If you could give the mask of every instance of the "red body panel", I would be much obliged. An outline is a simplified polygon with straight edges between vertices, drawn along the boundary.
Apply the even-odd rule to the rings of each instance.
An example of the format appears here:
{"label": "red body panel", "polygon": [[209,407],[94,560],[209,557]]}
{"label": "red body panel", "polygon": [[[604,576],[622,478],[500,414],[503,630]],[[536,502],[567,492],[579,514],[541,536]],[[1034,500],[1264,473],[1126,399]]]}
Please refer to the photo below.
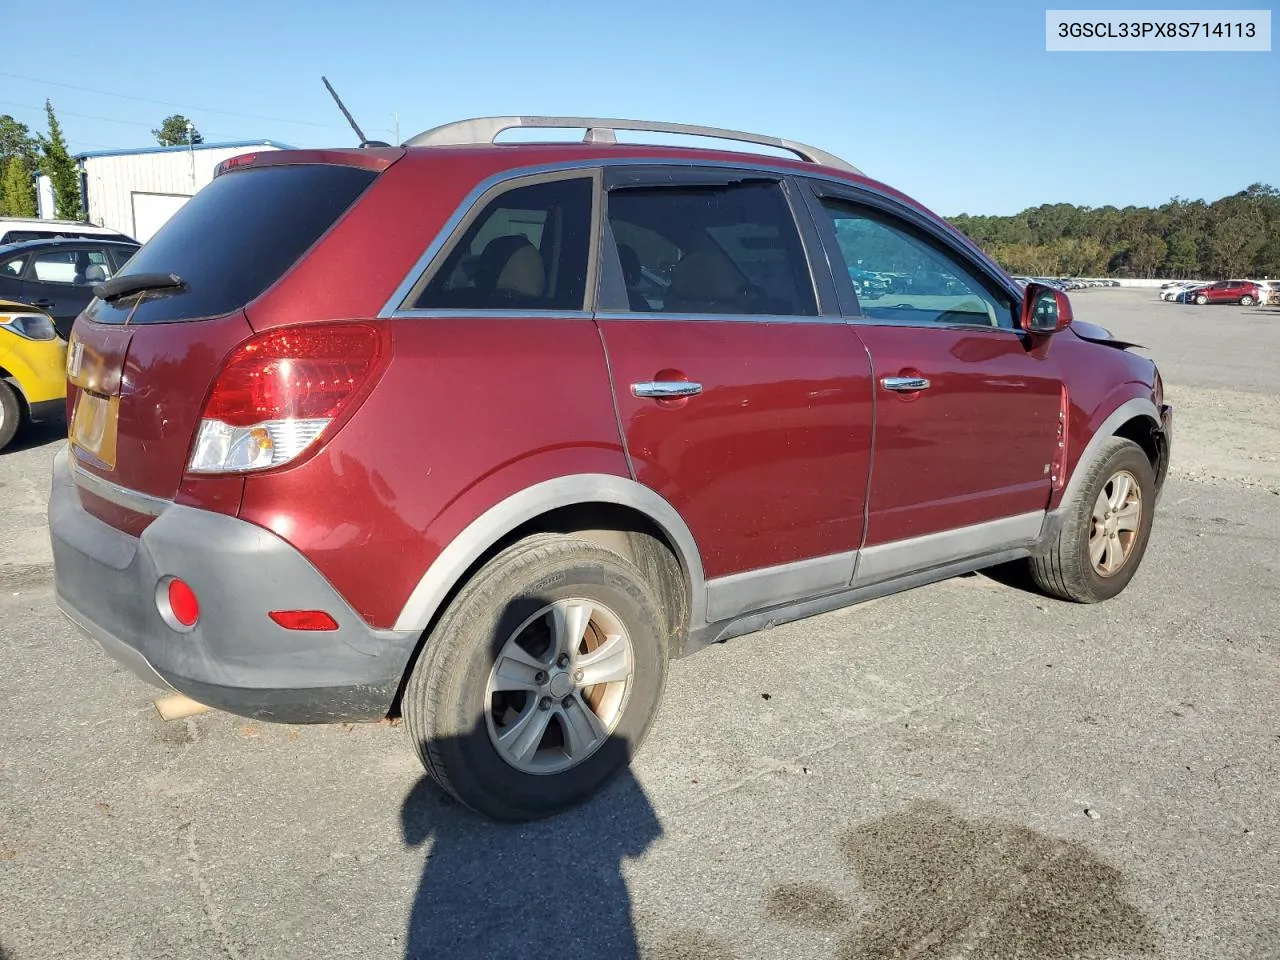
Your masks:
{"label": "red body panel", "polygon": [[390,627],[422,574],[445,546],[472,520],[509,495],[541,481],[583,472],[628,475],[611,400],[603,350],[595,324],[589,319],[491,319],[475,316],[458,319],[401,319],[394,322],[393,359],[370,396],[319,453],[297,467],[247,477],[240,517],[272,530],[301,550],[372,626]]}
{"label": "red body panel", "polygon": [[[74,336],[84,344],[79,375],[74,379],[78,385],[119,399],[115,464],[111,470],[78,452],[80,467],[126,488],[156,497],[173,498],[179,490],[206,396],[224,358],[251,333],[243,313],[206,321],[126,327],[92,323],[92,307],[76,324]],[[120,526],[117,507],[108,513],[98,513],[105,522]],[[235,512],[225,493],[213,500],[223,502],[222,512]],[[209,497],[191,488],[187,494],[201,502]],[[85,501],[87,510],[97,513],[102,504]]]}
{"label": "red body panel", "polygon": [[[1051,339],[1034,348],[1012,331],[864,324],[856,328],[871,354],[877,384],[876,429],[866,545],[872,546],[1046,508],[1051,480],[1046,469],[1053,456],[1060,403],[1059,372]],[[885,376],[925,377],[931,387],[916,394],[900,394],[883,389],[878,382]]]}
{"label": "red body panel", "polygon": [[[846,324],[648,320],[602,320],[619,410],[636,478],[669,501],[681,514],[701,548],[705,574],[709,578],[857,549],[862,539],[871,429],[871,392],[866,351]],[[703,394],[675,402],[633,397],[631,383],[680,376],[703,384]]]}
{"label": "red body panel", "polygon": [[[1067,478],[1073,473],[1086,446],[1106,419],[1125,402],[1132,399],[1154,400],[1155,366],[1150,360],[1139,355],[1083,341],[1069,330],[1053,338],[1052,349],[1063,372],[1069,399],[1067,444],[1065,458]],[[1054,492],[1049,504],[1050,510],[1060,505],[1061,489]]]}

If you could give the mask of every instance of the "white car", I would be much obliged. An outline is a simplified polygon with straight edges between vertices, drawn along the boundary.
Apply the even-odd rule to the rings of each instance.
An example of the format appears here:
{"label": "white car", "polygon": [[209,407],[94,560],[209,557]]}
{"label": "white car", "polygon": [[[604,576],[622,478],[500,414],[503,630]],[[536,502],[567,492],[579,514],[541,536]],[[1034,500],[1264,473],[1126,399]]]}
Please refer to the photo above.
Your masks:
{"label": "white car", "polygon": [[123,239],[132,242],[132,238],[126,236],[118,231],[86,222],[34,218],[0,217],[0,245],[30,240],[60,238],[75,239],[98,238],[119,240]]}
{"label": "white car", "polygon": [[1161,301],[1177,301],[1179,295],[1189,288],[1202,286],[1204,282],[1198,281],[1181,281],[1162,288],[1160,295]]}

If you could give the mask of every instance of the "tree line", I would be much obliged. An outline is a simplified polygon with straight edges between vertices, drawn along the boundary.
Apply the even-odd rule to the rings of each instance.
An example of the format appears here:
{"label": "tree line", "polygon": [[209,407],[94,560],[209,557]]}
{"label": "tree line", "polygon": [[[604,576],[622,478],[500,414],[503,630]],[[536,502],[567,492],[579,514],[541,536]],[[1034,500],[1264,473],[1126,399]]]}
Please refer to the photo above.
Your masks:
{"label": "tree line", "polygon": [[34,177],[37,171],[48,174],[53,188],[56,218],[65,219],[83,219],[78,170],[51,102],[46,100],[45,106],[47,123],[47,132],[33,134],[28,127],[8,114],[0,115],[0,216],[33,217],[37,215],[37,201]]}
{"label": "tree line", "polygon": [[1174,198],[1159,207],[1080,207],[1070,204],[1041,205],[1011,216],[973,216],[964,214],[948,219],[1013,275],[1193,279],[1280,278],[1280,190],[1258,182],[1233,195],[1210,202]]}
{"label": "tree line", "polygon": [[[85,216],[76,161],[72,156],[52,103],[47,99],[45,105],[47,128],[45,133],[33,133],[27,125],[6,114],[0,115],[0,216],[35,217],[38,213],[35,179],[37,172],[48,175],[53,187],[55,214],[58,219],[83,220]],[[203,143],[203,137],[184,115],[175,114],[165,119],[152,133],[160,145],[167,146]]]}

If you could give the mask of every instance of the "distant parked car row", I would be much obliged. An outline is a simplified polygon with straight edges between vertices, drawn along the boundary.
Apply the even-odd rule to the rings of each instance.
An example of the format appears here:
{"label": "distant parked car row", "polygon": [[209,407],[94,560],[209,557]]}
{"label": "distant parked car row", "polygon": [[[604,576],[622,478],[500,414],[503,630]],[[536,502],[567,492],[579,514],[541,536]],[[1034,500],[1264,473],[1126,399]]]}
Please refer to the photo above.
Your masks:
{"label": "distant parked car row", "polygon": [[1160,296],[1162,301],[1202,305],[1226,303],[1231,303],[1247,306],[1258,304],[1280,303],[1280,281],[1257,281],[1238,279],[1213,282],[1193,281],[1172,281],[1162,285]]}
{"label": "distant parked car row", "polygon": [[1093,278],[1089,279],[1066,277],[1056,278],[1034,277],[1013,277],[1017,282],[1024,287],[1033,282],[1065,291],[1070,291],[1093,287],[1120,287],[1119,280]]}

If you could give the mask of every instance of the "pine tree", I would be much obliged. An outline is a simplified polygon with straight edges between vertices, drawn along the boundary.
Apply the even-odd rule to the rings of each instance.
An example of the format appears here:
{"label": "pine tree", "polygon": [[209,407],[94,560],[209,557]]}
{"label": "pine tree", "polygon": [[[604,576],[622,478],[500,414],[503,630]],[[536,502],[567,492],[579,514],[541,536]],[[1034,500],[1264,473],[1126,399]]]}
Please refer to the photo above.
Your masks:
{"label": "pine tree", "polygon": [[43,171],[51,180],[55,202],[55,216],[60,219],[81,220],[85,217],[80,194],[80,179],[76,163],[70,154],[61,126],[56,117],[51,101],[46,100],[46,111],[48,123],[48,134],[39,139],[43,157],[41,165]]}
{"label": "pine tree", "polygon": [[3,174],[0,178],[0,215],[16,217],[35,217],[37,213],[37,201],[32,172],[20,157],[12,157],[4,167]]}

